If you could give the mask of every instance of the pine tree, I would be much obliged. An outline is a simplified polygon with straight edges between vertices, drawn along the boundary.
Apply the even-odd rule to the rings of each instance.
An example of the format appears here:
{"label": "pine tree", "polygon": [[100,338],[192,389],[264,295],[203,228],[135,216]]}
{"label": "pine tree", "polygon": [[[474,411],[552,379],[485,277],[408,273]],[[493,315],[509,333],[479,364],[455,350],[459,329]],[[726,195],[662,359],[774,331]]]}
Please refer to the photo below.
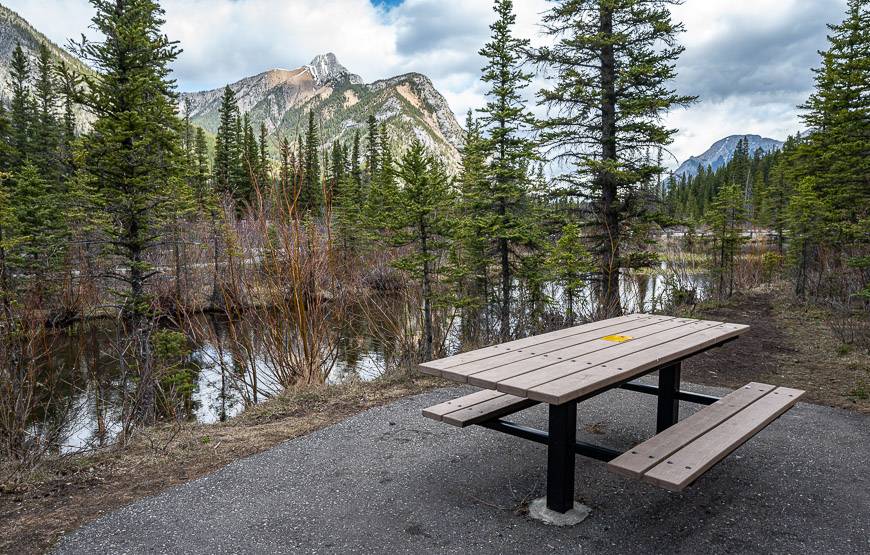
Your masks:
{"label": "pine tree", "polygon": [[809,272],[813,264],[817,259],[817,252],[824,240],[826,223],[827,218],[835,218],[830,209],[830,204],[835,201],[823,202],[818,193],[818,187],[813,178],[804,178],[800,182],[789,202],[786,217],[790,238],[788,251],[790,262],[795,271],[795,295],[802,300],[806,297]]}
{"label": "pine tree", "polygon": [[9,114],[11,129],[10,140],[13,168],[20,168],[31,155],[30,140],[33,117],[33,105],[29,87],[30,75],[30,67],[19,42],[16,46],[13,52],[9,71],[10,79],[8,84],[11,90],[11,96]]}
{"label": "pine tree", "polygon": [[299,198],[299,211],[300,215],[310,214],[319,217],[322,203],[322,194],[320,152],[320,136],[315,113],[311,110],[309,114],[307,131],[305,135],[303,166],[304,176]]}
{"label": "pine tree", "polygon": [[519,245],[530,242],[533,223],[526,218],[526,206],[528,202],[528,184],[526,170],[535,155],[535,143],[527,137],[534,121],[522,98],[522,91],[530,82],[533,75],[523,70],[524,51],[529,47],[528,41],[513,37],[512,30],[516,20],[512,0],[495,0],[494,7],[498,19],[491,26],[491,39],[479,53],[488,61],[483,70],[482,81],[489,86],[486,105],[481,111],[480,122],[485,133],[488,158],[488,182],[485,196],[491,203],[492,216],[484,230],[497,260],[501,284],[499,313],[500,335],[504,341],[511,335],[511,307],[514,271],[521,251]]}
{"label": "pine tree", "polygon": [[582,232],[578,225],[571,223],[565,225],[561,231],[561,235],[546,259],[546,267],[550,278],[561,287],[565,298],[565,320],[568,327],[576,324],[576,316],[575,305],[581,291],[585,286],[588,275],[594,270],[594,262],[583,243]]}
{"label": "pine tree", "polygon": [[360,158],[360,138],[359,131],[355,130],[354,132],[351,155],[349,164],[350,166],[349,170],[356,187],[362,192],[363,188],[362,170]]}
{"label": "pine tree", "polygon": [[675,131],[662,125],[661,116],[674,107],[690,104],[694,98],[678,94],[667,85],[675,76],[674,63],[683,50],[675,41],[683,27],[671,21],[667,0],[558,0],[542,21],[554,45],[539,50],[534,58],[554,73],[554,84],[539,91],[539,99],[550,115],[541,123],[541,140],[557,161],[575,168],[558,179],[567,194],[591,209],[594,229],[587,234],[593,242],[591,250],[598,260],[600,317],[621,313],[619,286],[621,270],[628,263],[622,248],[625,231],[643,212],[645,201],[641,197],[641,185],[663,169],[645,158],[645,148],[669,145]]}
{"label": "pine tree", "polygon": [[[815,71],[815,90],[803,107],[803,120],[811,130],[800,155],[804,174],[814,177],[819,194],[825,198],[842,221],[856,224],[870,213],[870,136],[867,131],[870,124],[870,2],[866,0],[848,0],[845,20],[838,25],[830,25],[829,48],[821,53],[823,65]],[[847,242],[862,234],[857,226],[852,233],[844,226],[845,235],[842,239]]]}
{"label": "pine tree", "polygon": [[487,146],[481,134],[480,125],[469,109],[466,119],[466,131],[462,150],[461,169],[457,182],[458,194],[454,234],[456,243],[452,263],[452,276],[456,288],[454,304],[463,308],[463,333],[467,341],[475,343],[481,339],[481,333],[488,327],[483,319],[489,295],[489,269],[491,265],[491,242],[486,233],[490,217],[491,201],[488,197]]}
{"label": "pine tree", "polygon": [[15,259],[16,273],[25,276],[25,283],[31,294],[29,299],[31,303],[50,299],[52,292],[51,287],[59,281],[49,275],[58,269],[63,259],[66,244],[67,230],[64,213],[61,207],[61,196],[56,185],[45,178],[41,171],[33,162],[27,161],[17,174],[9,199],[18,228],[15,247],[9,250],[9,259]]}
{"label": "pine tree", "polygon": [[216,191],[220,194],[226,194],[237,195],[238,183],[236,182],[237,172],[236,168],[240,163],[238,157],[239,153],[236,142],[235,125],[237,120],[238,108],[235,93],[226,85],[218,111],[219,117],[219,123],[217,131],[213,169],[214,173],[214,184]]}
{"label": "pine tree", "polygon": [[710,226],[716,253],[715,260],[714,274],[718,279],[718,295],[720,302],[726,295],[730,297],[733,293],[735,260],[740,253],[740,247],[746,241],[742,234],[745,221],[744,198],[744,188],[738,184],[732,184],[720,189],[712,204],[706,216],[707,221]]}
{"label": "pine tree", "polygon": [[213,191],[209,182],[210,170],[208,160],[208,146],[205,131],[201,128],[197,127],[195,132],[194,151],[193,156],[195,169],[193,175],[193,192],[201,210],[206,210],[212,206],[215,202]]}
{"label": "pine tree", "polygon": [[36,109],[31,127],[31,142],[34,162],[44,178],[59,190],[61,185],[62,167],[60,163],[59,154],[61,131],[56,113],[58,104],[57,89],[54,78],[54,69],[50,52],[45,44],[40,44],[37,57],[34,93],[34,101]]}
{"label": "pine tree", "polygon": [[125,271],[113,273],[112,278],[128,287],[119,292],[123,313],[131,323],[139,374],[136,406],[128,422],[152,422],[155,417],[157,384],[150,343],[151,305],[147,285],[158,272],[147,261],[148,254],[159,240],[160,229],[177,210],[179,190],[183,182],[180,144],[181,126],[176,114],[176,94],[169,67],[180,51],[161,31],[164,12],[154,0],[90,0],[97,12],[92,20],[94,29],[102,35],[102,41],[96,43],[84,37],[75,49],[80,58],[96,70],[98,75],[80,75],[85,86],[75,92],[75,100],[94,114],[96,119],[82,144],[82,183],[93,193],[91,202],[106,216],[100,221],[108,252],[117,255]]}
{"label": "pine tree", "polygon": [[257,167],[259,175],[258,180],[261,187],[265,187],[270,182],[270,166],[268,152],[268,131],[265,123],[264,122],[260,124],[259,135],[259,139],[258,143],[259,151],[259,157]]}
{"label": "pine tree", "polygon": [[435,287],[439,272],[437,266],[447,244],[445,238],[448,232],[444,224],[449,221],[448,213],[451,205],[451,196],[448,178],[438,163],[428,154],[419,140],[415,140],[400,161],[396,172],[403,186],[396,191],[389,221],[394,246],[401,248],[411,246],[412,252],[397,259],[393,264],[398,268],[404,270],[420,281],[423,304],[423,335],[422,356],[424,360],[432,360],[434,352],[433,303],[436,298]]}
{"label": "pine tree", "polygon": [[367,123],[368,129],[366,151],[366,175],[369,185],[376,180],[380,167],[380,154],[381,146],[377,120],[374,114],[370,114],[368,118]]}

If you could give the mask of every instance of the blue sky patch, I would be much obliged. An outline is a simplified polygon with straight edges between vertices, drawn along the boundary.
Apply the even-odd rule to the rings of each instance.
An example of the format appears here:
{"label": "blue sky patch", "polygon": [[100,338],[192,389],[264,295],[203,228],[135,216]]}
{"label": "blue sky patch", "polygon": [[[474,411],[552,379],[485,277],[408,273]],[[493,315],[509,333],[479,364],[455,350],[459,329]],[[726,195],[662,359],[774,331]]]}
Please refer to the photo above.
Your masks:
{"label": "blue sky patch", "polygon": [[393,8],[401,4],[405,0],[370,0],[373,5],[377,7],[383,7],[387,9]]}

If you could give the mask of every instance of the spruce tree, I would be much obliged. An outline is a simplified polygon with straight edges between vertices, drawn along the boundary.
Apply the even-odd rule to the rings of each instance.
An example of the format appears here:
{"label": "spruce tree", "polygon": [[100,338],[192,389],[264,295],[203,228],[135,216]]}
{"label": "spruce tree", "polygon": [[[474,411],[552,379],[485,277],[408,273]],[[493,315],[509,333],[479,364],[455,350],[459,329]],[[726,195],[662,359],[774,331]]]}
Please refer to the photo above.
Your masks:
{"label": "spruce tree", "polygon": [[258,179],[261,187],[265,187],[269,182],[270,178],[270,166],[268,152],[268,131],[265,123],[262,122],[259,129],[259,139],[258,143],[259,153],[259,157],[257,167],[259,174]]}
{"label": "spruce tree", "polygon": [[216,137],[215,154],[213,166],[214,178],[214,187],[218,193],[236,195],[238,186],[236,179],[237,173],[236,168],[239,163],[236,141],[235,126],[238,113],[238,108],[235,93],[226,85],[218,111],[219,123]]}
{"label": "spruce tree", "polygon": [[134,340],[133,350],[139,372],[135,405],[128,422],[151,422],[155,419],[157,382],[150,342],[152,303],[146,286],[159,272],[148,263],[148,255],[160,240],[160,233],[168,218],[177,212],[178,194],[183,183],[180,142],[181,126],[176,114],[175,82],[169,77],[171,64],[179,54],[177,46],[162,33],[164,11],[154,0],[90,0],[97,13],[92,19],[93,27],[102,37],[101,42],[84,38],[75,45],[76,53],[98,73],[80,75],[85,86],[75,92],[75,100],[96,116],[91,129],[82,142],[82,165],[81,180],[91,193],[94,209],[104,214],[100,221],[108,253],[117,255],[124,272],[111,272],[111,278],[127,286],[118,292],[123,314],[130,322]]}
{"label": "spruce tree", "polygon": [[622,251],[623,238],[629,226],[642,215],[646,202],[641,197],[642,185],[663,169],[645,156],[645,149],[669,145],[675,131],[662,125],[662,116],[672,108],[689,104],[694,98],[677,94],[668,84],[675,76],[674,63],[683,50],[675,38],[684,28],[672,21],[668,6],[677,3],[667,0],[557,0],[553,8],[543,16],[543,25],[554,45],[539,50],[534,57],[554,75],[553,84],[539,91],[539,102],[548,109],[548,115],[541,124],[541,139],[553,158],[571,170],[557,178],[566,193],[591,212],[593,228],[585,234],[592,240],[591,250],[598,260],[599,317],[621,314],[619,286],[621,270],[630,262]]}
{"label": "spruce tree", "polygon": [[569,223],[562,228],[560,237],[548,255],[546,260],[547,276],[561,287],[565,300],[565,321],[568,326],[573,326],[576,322],[576,303],[582,290],[586,284],[588,276],[594,269],[594,261],[583,243],[582,230],[577,224]]}
{"label": "spruce tree", "polygon": [[208,146],[205,131],[201,128],[197,127],[195,132],[194,151],[193,158],[194,162],[193,183],[193,192],[201,210],[205,210],[214,204],[213,193],[209,179],[210,175],[210,171],[208,159]]}
{"label": "spruce tree", "polygon": [[36,109],[31,126],[31,139],[34,162],[44,178],[54,187],[59,189],[61,185],[62,169],[59,157],[59,150],[62,130],[57,119],[58,97],[54,74],[54,66],[50,52],[45,44],[40,44],[37,57],[34,92],[34,101]]}
{"label": "spruce tree", "polygon": [[[822,59],[821,67],[815,70],[815,90],[804,105],[803,121],[811,130],[800,155],[804,174],[814,177],[818,191],[845,222],[856,224],[870,213],[870,135],[867,130],[870,126],[870,2],[866,0],[848,0],[845,19],[839,24],[829,26],[829,48],[821,53]],[[853,239],[862,233],[856,227]]]}
{"label": "spruce tree", "polygon": [[363,183],[362,174],[362,170],[360,158],[361,154],[360,149],[360,138],[359,131],[358,129],[354,131],[351,155],[349,165],[349,170],[357,188],[362,192]]}
{"label": "spruce tree", "polygon": [[491,241],[487,233],[490,217],[491,203],[488,196],[487,145],[481,134],[480,125],[469,109],[466,119],[466,131],[462,150],[461,169],[456,183],[458,191],[454,236],[456,242],[453,257],[452,277],[457,288],[455,304],[463,308],[463,333],[467,341],[474,343],[479,341],[485,328],[489,293],[489,269],[492,263],[491,254]]}
{"label": "spruce tree", "polygon": [[393,192],[395,199],[390,205],[392,209],[388,224],[392,232],[393,245],[402,249],[410,246],[411,252],[397,259],[393,265],[407,272],[420,282],[423,303],[422,312],[423,323],[422,354],[423,360],[432,360],[434,352],[433,303],[436,298],[435,288],[439,273],[438,264],[447,245],[446,239],[451,199],[449,180],[437,161],[426,153],[425,147],[416,139],[399,162],[396,173],[403,186]]}
{"label": "spruce tree", "polygon": [[19,42],[16,46],[13,52],[9,72],[10,76],[8,84],[11,91],[11,96],[9,110],[9,117],[11,129],[10,140],[13,168],[20,168],[31,155],[30,140],[34,108],[29,88],[30,74],[30,67]]}
{"label": "spruce tree", "polygon": [[309,213],[314,216],[319,216],[322,203],[321,164],[320,159],[320,135],[315,113],[311,110],[309,114],[307,131],[305,135],[303,164],[304,176],[299,198],[299,210],[300,216]]}
{"label": "spruce tree", "polygon": [[742,185],[736,183],[721,188],[714,199],[706,216],[713,238],[715,253],[714,275],[718,281],[717,291],[719,300],[732,295],[734,290],[735,262],[740,253],[740,247],[745,241],[743,234],[743,224],[745,223],[744,192]]}
{"label": "spruce tree", "polygon": [[377,120],[374,114],[368,116],[367,125],[368,127],[366,149],[366,176],[369,184],[373,182],[377,177],[380,167],[380,152],[381,148],[380,141],[380,137]]}
{"label": "spruce tree", "polygon": [[805,299],[807,294],[809,273],[813,266],[818,260],[818,251],[825,239],[825,231],[828,221],[837,217],[831,210],[831,204],[837,201],[830,199],[824,203],[818,192],[818,186],[814,178],[803,178],[798,184],[794,193],[790,199],[786,214],[786,220],[790,238],[788,251],[789,261],[795,272],[795,295],[800,299]]}
{"label": "spruce tree", "polygon": [[495,0],[494,9],[498,18],[491,26],[491,39],[479,53],[488,61],[483,70],[482,81],[489,86],[486,105],[481,111],[480,123],[487,139],[488,169],[487,189],[484,194],[491,204],[489,210],[492,215],[483,231],[490,241],[499,271],[501,287],[499,313],[500,336],[504,341],[511,335],[511,303],[516,260],[531,241],[533,222],[527,218],[528,190],[527,168],[535,156],[535,143],[527,136],[533,125],[533,118],[526,108],[521,92],[530,83],[532,75],[523,69],[524,53],[529,47],[528,41],[514,37],[511,31],[516,19],[512,0]]}
{"label": "spruce tree", "polygon": [[16,274],[24,277],[23,284],[29,294],[28,303],[51,301],[56,292],[52,288],[60,281],[52,274],[57,271],[63,260],[66,244],[67,230],[61,195],[55,183],[48,180],[41,170],[32,161],[26,161],[17,174],[9,197],[14,219],[18,225],[17,234],[7,234],[8,238],[16,240],[13,248],[7,250],[7,259],[14,265]]}

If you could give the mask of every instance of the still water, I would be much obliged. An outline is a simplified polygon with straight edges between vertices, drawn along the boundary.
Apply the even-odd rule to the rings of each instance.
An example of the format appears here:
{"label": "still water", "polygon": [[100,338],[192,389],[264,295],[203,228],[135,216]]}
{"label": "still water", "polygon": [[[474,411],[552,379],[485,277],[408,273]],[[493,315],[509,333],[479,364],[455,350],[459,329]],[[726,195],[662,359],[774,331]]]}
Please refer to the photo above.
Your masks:
{"label": "still water", "polygon": [[[132,389],[131,379],[125,379],[121,346],[125,344],[122,330],[112,321],[93,321],[65,330],[57,335],[52,366],[64,376],[65,409],[57,414],[40,414],[40,421],[60,431],[57,451],[72,452],[107,443],[119,432],[121,418],[121,396]],[[256,401],[260,402],[282,392],[269,352],[257,341],[257,329],[247,329],[242,332],[252,339],[244,352],[233,348],[226,321],[212,316],[203,316],[212,331],[208,339],[190,342],[181,369],[186,377],[180,403],[172,417],[210,423],[236,415],[254,400],[251,376],[256,371]],[[414,344],[418,322],[388,325],[371,319],[369,315],[338,326],[331,370],[326,378],[327,383],[340,383],[349,380],[373,381],[394,367],[409,343]],[[650,312],[664,310],[675,294],[703,297],[707,286],[700,274],[675,270],[664,265],[659,271],[628,276],[620,287],[625,312]],[[447,354],[463,349],[460,317],[441,325],[440,334]],[[562,327],[562,291],[555,283],[545,287],[551,328]],[[417,311],[400,303],[385,301],[383,314],[389,319],[416,318]],[[594,312],[593,293],[586,289],[577,304],[578,323]]]}

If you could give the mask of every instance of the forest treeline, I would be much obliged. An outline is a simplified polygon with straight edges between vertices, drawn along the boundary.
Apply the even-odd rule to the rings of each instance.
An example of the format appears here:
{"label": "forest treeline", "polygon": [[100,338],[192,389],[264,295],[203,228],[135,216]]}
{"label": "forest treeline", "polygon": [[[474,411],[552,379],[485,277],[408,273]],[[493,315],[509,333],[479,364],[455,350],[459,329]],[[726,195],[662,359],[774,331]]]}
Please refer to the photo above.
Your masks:
{"label": "forest treeline", "polygon": [[[359,302],[361,287],[374,292],[408,288],[418,300],[410,359],[427,359],[443,354],[445,323],[458,318],[471,345],[622,313],[621,287],[631,274],[659,266],[661,236],[677,227],[687,230],[682,242],[708,256],[718,297],[732,294],[748,226],[771,230],[778,256],[767,260],[792,281],[798,298],[829,298],[865,314],[870,300],[870,152],[870,25],[867,0],[849,0],[844,22],[830,27],[830,43],[816,72],[816,88],[801,111],[808,131],[773,154],[750,153],[744,140],[732,161],[714,172],[703,168],[695,178],[669,179],[661,155],[677,131],[662,124],[665,113],[697,101],[672,89],[682,25],[672,20],[667,0],[556,1],[540,20],[551,46],[537,48],[513,33],[515,17],[511,0],[495,0],[491,38],[481,50],[487,104],[468,114],[460,168],[455,176],[416,139],[405,152],[392,152],[388,129],[372,114],[347,143],[321,144],[318,114],[313,112],[296,137],[275,136],[240,111],[232,90],[225,88],[214,145],[190,121],[190,107],[180,109],[170,66],[181,50],[162,31],[164,13],[156,0],[94,1],[93,27],[102,38],[71,43],[73,51],[95,71],[86,75],[53,63],[45,48],[32,68],[19,47],[13,57],[10,97],[0,110],[0,275],[3,442],[10,457],[20,456],[28,434],[27,415],[13,414],[24,396],[30,404],[50,389],[40,373],[49,351],[50,326],[77,321],[110,304],[129,331],[126,365],[132,386],[125,412],[129,429],[156,421],[166,385],[161,370],[169,346],[187,334],[184,315],[198,308],[192,275],[209,274],[209,307],[241,319],[250,305],[282,306],[295,327],[286,358],[287,381],[323,376],[329,321],[342,317],[341,303]],[[550,77],[535,97],[547,116],[535,119],[525,99],[536,70]],[[167,332],[158,324],[168,317],[181,324],[179,332]],[[75,122],[74,106],[91,115],[88,122]],[[208,253],[206,262],[190,260],[197,249]],[[243,263],[255,266],[255,274],[238,270]]]}

